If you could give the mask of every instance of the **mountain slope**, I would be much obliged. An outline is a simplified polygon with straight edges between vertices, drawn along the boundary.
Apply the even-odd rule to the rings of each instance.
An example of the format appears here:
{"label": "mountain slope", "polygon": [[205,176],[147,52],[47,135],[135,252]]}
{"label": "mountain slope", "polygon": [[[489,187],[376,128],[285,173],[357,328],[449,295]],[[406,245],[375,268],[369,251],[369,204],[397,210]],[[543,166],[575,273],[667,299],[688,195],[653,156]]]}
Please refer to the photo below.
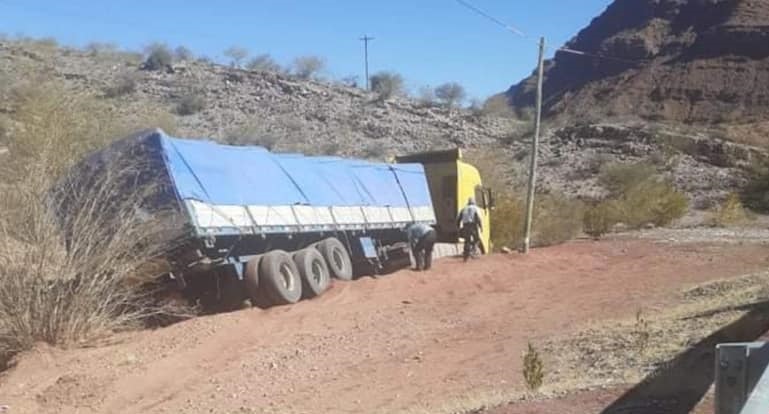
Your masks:
{"label": "mountain slope", "polygon": [[[690,123],[740,123],[755,122],[769,115],[769,0],[617,0],[567,44],[568,48],[617,59],[589,57],[559,52],[547,63],[544,89],[546,114],[565,118],[638,117],[648,120],[661,120]],[[533,106],[535,80],[533,76],[510,88],[507,93],[511,103],[518,108]]]}

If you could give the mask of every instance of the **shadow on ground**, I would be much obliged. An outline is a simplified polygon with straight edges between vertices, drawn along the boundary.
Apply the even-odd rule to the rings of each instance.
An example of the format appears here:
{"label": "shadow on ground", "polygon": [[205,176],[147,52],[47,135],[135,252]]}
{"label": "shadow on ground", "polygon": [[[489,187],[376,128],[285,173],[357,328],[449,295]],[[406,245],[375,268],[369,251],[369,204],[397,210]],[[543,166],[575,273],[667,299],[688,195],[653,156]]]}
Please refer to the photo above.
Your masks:
{"label": "shadow on ground", "polygon": [[713,333],[673,359],[663,364],[641,382],[605,408],[602,413],[609,414],[649,413],[649,412],[670,414],[691,412],[703,398],[714,381],[714,370],[715,346],[720,343],[731,342],[745,342],[754,341],[769,330],[769,300],[752,305],[748,313],[738,320]]}

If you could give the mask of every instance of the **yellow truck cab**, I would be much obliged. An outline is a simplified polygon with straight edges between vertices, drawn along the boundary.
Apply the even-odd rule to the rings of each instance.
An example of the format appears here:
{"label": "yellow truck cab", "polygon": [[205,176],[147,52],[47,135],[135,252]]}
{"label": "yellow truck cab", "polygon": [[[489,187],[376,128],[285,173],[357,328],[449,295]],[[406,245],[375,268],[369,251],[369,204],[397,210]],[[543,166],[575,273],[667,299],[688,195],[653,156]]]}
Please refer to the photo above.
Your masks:
{"label": "yellow truck cab", "polygon": [[457,224],[457,218],[460,211],[466,204],[470,197],[474,197],[478,206],[482,212],[481,251],[485,254],[491,251],[490,229],[490,212],[494,205],[493,191],[484,187],[478,169],[472,165],[462,160],[461,149],[448,150],[427,152],[398,157],[395,159],[399,163],[421,163],[425,169],[436,219],[436,228],[438,235],[438,242],[445,243],[457,243],[461,241]]}

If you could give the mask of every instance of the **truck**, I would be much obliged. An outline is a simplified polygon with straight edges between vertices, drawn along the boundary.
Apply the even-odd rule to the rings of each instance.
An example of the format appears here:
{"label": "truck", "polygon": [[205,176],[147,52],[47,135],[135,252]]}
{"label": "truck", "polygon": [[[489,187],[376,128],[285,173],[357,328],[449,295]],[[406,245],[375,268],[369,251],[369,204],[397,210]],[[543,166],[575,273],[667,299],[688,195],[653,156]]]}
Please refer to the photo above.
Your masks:
{"label": "truck", "polygon": [[[141,204],[142,216],[162,224],[164,241],[168,247],[160,257],[151,258],[163,279],[190,300],[203,305],[232,304],[249,299],[257,306],[285,305],[320,295],[331,285],[331,279],[350,280],[359,275],[385,273],[409,264],[408,244],[405,229],[411,222],[433,225],[441,243],[459,243],[461,239],[456,221],[457,214],[471,196],[483,211],[482,254],[490,250],[489,213],[493,205],[493,191],[483,186],[478,170],[463,160],[460,149],[406,155],[388,163],[329,156],[309,156],[293,153],[275,153],[261,147],[224,145],[211,140],[174,138],[158,128],[135,133],[91,154],[75,165],[66,176],[67,188],[94,186],[95,178],[118,174],[118,164],[131,166],[130,178],[122,181],[122,191],[110,192],[114,204],[120,203],[121,194],[135,193],[136,188],[150,189]],[[77,202],[60,202],[62,215]]]}

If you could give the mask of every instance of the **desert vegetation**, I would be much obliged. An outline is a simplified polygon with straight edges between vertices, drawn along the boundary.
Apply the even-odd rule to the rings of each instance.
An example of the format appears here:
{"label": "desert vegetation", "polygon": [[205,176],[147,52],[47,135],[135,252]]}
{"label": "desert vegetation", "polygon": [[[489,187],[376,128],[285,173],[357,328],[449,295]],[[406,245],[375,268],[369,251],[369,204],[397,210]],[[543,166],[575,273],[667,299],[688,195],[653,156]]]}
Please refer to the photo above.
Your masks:
{"label": "desert vegetation", "polygon": [[59,345],[87,344],[117,330],[129,329],[165,312],[155,304],[153,296],[144,286],[148,258],[162,256],[161,246],[153,241],[162,229],[143,218],[142,211],[152,190],[136,190],[130,183],[142,175],[141,166],[117,160],[109,167],[92,170],[88,186],[75,186],[68,181],[66,173],[72,164],[90,151],[140,126],[157,123],[153,117],[137,120],[116,119],[98,97],[72,92],[55,82],[42,78],[34,81],[3,85],[2,95],[11,101],[13,108],[11,115],[0,118],[1,141],[8,149],[7,157],[0,166],[0,246],[0,294],[0,364],[6,364],[12,356],[41,342]]}
{"label": "desert vegetation", "polygon": [[599,182],[609,192],[607,197],[594,203],[586,210],[584,218],[585,232],[591,236],[598,237],[608,232],[617,224],[621,224],[630,229],[637,229],[647,226],[665,226],[684,215],[688,209],[688,199],[684,194],[676,190],[672,184],[661,176],[653,165],[642,163],[633,164],[608,164],[603,166],[599,174]]}

